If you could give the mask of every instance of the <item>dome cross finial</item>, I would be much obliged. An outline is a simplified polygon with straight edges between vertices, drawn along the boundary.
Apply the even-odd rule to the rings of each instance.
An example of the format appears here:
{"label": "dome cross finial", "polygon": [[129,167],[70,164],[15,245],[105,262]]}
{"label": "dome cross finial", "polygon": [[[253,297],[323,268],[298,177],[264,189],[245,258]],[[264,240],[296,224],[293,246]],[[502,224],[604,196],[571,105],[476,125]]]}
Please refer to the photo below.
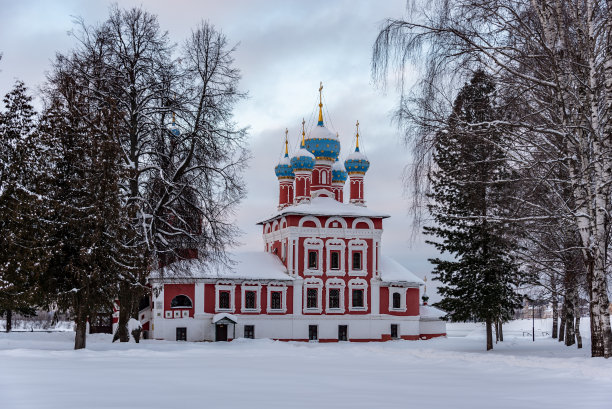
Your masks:
{"label": "dome cross finial", "polygon": [[359,151],[359,122],[357,119],[356,126],[356,151]]}
{"label": "dome cross finial", "polygon": [[285,157],[288,157],[288,128],[286,128],[285,135]]}
{"label": "dome cross finial", "polygon": [[305,120],[303,117],[302,126],[302,139],[301,146],[304,147],[305,145]]}
{"label": "dome cross finial", "polygon": [[323,86],[321,81],[320,83],[319,92],[320,96],[319,109],[318,126],[323,126],[323,122],[322,107],[323,106],[322,101],[322,94]]}

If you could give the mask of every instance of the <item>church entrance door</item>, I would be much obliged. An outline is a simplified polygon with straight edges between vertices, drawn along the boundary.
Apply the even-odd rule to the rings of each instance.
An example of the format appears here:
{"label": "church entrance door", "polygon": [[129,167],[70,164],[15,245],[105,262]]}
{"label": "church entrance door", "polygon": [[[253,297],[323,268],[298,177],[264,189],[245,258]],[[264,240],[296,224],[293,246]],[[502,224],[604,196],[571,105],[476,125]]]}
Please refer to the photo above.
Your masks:
{"label": "church entrance door", "polygon": [[216,336],[215,340],[218,341],[226,341],[228,340],[227,335],[227,325],[225,324],[216,324]]}

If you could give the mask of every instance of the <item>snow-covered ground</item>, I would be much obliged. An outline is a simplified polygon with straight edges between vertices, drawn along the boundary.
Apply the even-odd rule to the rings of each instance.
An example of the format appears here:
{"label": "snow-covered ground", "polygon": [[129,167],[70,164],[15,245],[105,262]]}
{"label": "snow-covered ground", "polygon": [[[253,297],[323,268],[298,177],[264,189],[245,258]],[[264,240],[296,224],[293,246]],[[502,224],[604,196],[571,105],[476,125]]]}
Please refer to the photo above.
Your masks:
{"label": "snow-covered ground", "polygon": [[[90,335],[86,350],[72,351],[73,332],[0,334],[0,409],[169,408],[404,408],[563,408],[612,409],[612,360],[589,358],[589,339],[585,337],[583,350],[562,345],[545,334],[549,329],[549,322],[536,320],[536,342],[531,342],[531,336],[523,333],[531,330],[531,320],[511,322],[505,328],[505,342],[497,344],[492,352],[484,352],[484,329],[478,324],[450,324],[448,338],[425,341],[397,341],[382,343],[351,343],[329,344],[276,342],[268,340],[238,340],[228,343],[187,343],[146,340],[138,344],[110,344],[110,335]],[[583,331],[588,333],[588,322],[583,322]]]}

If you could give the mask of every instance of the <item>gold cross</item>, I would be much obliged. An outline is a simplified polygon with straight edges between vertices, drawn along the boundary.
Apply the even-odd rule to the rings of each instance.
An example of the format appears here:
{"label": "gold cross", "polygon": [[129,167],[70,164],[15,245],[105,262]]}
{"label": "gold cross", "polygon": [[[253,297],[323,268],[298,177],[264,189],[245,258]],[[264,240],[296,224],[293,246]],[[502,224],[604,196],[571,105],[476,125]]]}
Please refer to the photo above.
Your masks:
{"label": "gold cross", "polygon": [[322,103],[322,93],[323,87],[322,82],[320,82],[320,86],[319,90],[320,96],[320,103]]}

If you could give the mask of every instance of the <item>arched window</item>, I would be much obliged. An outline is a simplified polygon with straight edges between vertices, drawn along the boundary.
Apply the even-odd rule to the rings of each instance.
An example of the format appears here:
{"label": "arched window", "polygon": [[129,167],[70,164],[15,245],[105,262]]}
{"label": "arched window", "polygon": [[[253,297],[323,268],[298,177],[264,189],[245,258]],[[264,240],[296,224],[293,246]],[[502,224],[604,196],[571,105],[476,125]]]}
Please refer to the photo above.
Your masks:
{"label": "arched window", "polygon": [[397,293],[393,293],[393,304],[392,304],[394,309],[400,309],[401,307],[401,297],[400,293],[399,293],[395,292]]}
{"label": "arched window", "polygon": [[174,297],[171,302],[171,308],[192,308],[192,302],[188,296],[184,295],[179,295],[175,297]]}
{"label": "arched window", "polygon": [[327,173],[326,171],[322,171],[321,174],[321,184],[326,184],[327,182]]}

